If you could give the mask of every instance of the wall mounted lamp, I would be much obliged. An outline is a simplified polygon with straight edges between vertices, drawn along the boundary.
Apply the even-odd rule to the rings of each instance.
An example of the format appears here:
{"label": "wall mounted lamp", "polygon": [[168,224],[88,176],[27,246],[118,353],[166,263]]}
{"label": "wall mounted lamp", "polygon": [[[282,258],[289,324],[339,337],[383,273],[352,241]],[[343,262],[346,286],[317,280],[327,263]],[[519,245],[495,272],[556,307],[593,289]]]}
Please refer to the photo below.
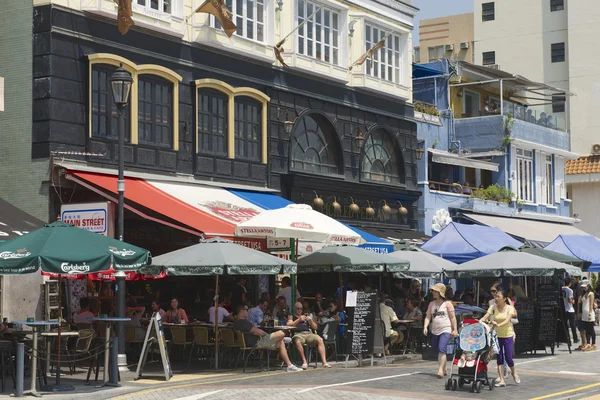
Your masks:
{"label": "wall mounted lamp", "polygon": [[353,37],[355,31],[354,26],[358,21],[357,20],[353,20],[349,23],[348,28],[348,35],[349,37]]}
{"label": "wall mounted lamp", "polygon": [[277,0],[276,2],[277,6],[275,10],[276,11],[282,11],[283,1],[284,0]]}
{"label": "wall mounted lamp", "polygon": [[415,154],[416,160],[421,160],[423,157],[425,151],[424,150],[424,146],[425,142],[424,140],[420,140],[417,144],[417,148],[415,150]]}

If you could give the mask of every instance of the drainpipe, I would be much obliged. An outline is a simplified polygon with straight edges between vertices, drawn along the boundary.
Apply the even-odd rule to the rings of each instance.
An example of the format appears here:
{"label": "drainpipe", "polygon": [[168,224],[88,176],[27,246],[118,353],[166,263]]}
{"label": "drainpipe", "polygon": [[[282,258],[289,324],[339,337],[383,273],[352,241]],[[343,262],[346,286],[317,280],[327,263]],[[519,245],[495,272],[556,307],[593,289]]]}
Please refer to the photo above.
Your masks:
{"label": "drainpipe", "polygon": [[504,116],[503,97],[503,79],[500,79],[500,107],[501,115]]}

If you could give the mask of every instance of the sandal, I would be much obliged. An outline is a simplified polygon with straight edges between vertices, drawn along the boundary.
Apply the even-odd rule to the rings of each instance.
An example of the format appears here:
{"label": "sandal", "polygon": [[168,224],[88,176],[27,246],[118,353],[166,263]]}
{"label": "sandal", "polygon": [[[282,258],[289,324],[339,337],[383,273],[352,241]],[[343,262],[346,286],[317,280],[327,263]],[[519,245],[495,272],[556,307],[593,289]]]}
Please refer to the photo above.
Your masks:
{"label": "sandal", "polygon": [[322,368],[332,368],[332,366],[330,364],[326,363],[322,365]]}
{"label": "sandal", "polygon": [[440,374],[439,371],[436,375],[439,379],[443,379],[444,378],[444,374]]}
{"label": "sandal", "polygon": [[301,366],[301,367],[303,370],[307,370],[308,366],[307,363],[303,363]]}
{"label": "sandal", "polygon": [[520,377],[519,379],[518,375],[513,375],[513,378],[516,384],[520,384],[521,382]]}
{"label": "sandal", "polygon": [[496,382],[495,387],[506,387],[506,384],[504,383],[497,383]]}

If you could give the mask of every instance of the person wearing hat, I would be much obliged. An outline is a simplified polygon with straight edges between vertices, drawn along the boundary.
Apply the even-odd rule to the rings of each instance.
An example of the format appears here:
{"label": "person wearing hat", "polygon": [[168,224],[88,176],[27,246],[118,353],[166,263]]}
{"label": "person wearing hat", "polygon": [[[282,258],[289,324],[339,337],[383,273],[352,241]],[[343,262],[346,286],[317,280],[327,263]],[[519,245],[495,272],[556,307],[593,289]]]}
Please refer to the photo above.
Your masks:
{"label": "person wearing hat", "polygon": [[[380,317],[383,322],[385,329],[385,352],[386,356],[392,355],[389,350],[391,345],[392,347],[399,342],[403,341],[403,333],[397,330],[393,329],[393,324],[397,323],[398,319],[396,314],[392,307],[388,304],[388,300],[391,300],[383,293],[380,298],[381,303],[380,306]],[[390,304],[393,305],[393,300]]]}
{"label": "person wearing hat", "polygon": [[[579,300],[581,304],[580,320],[581,320],[584,329],[581,331],[582,341],[581,351],[591,351],[596,350],[596,334],[594,328],[595,323],[594,300],[594,293],[588,280],[581,280],[581,286],[583,293]],[[589,339],[592,343],[587,343]]]}
{"label": "person wearing hat", "polygon": [[446,299],[446,286],[442,283],[436,283],[430,290],[434,300],[428,305],[423,331],[424,336],[427,336],[429,327],[431,324],[431,343],[433,352],[437,352],[439,367],[437,374],[439,378],[443,378],[446,374],[447,346],[452,337],[458,337],[457,324],[454,307],[451,302]]}

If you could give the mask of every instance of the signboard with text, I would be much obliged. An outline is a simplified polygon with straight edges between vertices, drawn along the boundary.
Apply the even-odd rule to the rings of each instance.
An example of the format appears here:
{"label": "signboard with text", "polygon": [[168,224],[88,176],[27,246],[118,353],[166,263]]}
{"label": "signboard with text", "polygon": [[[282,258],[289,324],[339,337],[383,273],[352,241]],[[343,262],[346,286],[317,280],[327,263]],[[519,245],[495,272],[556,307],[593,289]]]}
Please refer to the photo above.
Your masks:
{"label": "signboard with text", "polygon": [[112,237],[113,208],[111,203],[107,202],[100,202],[98,203],[89,203],[65,204],[61,206],[61,220],[66,223],[96,233]]}

